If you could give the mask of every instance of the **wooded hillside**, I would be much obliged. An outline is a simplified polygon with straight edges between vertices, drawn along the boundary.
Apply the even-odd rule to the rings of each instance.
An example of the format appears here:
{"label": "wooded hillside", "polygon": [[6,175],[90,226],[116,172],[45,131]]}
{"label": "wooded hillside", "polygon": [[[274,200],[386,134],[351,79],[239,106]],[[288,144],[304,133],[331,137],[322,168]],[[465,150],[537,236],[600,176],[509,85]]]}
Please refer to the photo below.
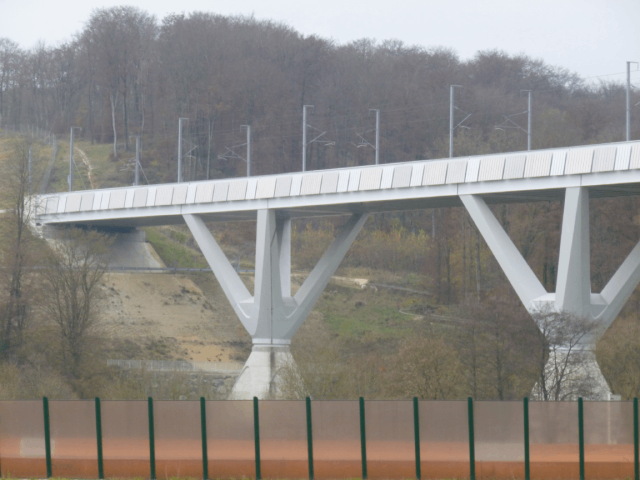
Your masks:
{"label": "wooded hillside", "polygon": [[[129,166],[136,134],[141,136],[144,177],[150,184],[176,181],[178,118],[184,116],[184,180],[244,176],[246,165],[241,159],[219,159],[231,149],[244,157],[245,125],[252,126],[252,175],[301,170],[303,105],[313,105],[307,121],[310,143],[307,148],[308,170],[372,164],[375,116],[369,109],[380,109],[380,162],[385,163],[449,156],[449,85],[462,85],[456,92],[456,130],[454,149],[456,156],[525,150],[527,135],[514,124],[526,129],[527,89],[533,93],[532,149],[619,141],[625,138],[625,86],[604,76],[595,84],[569,71],[526,56],[486,50],[463,62],[450,48],[406,45],[399,41],[363,39],[344,45],[314,36],[304,36],[286,25],[244,17],[227,17],[201,12],[171,15],[160,20],[132,6],[95,10],[83,28],[62,45],[22,50],[12,40],[0,38],[0,131],[36,129],[66,138],[72,125],[83,129],[75,135],[86,142],[109,144],[115,172],[98,180],[99,187],[130,185],[134,176]],[[372,217],[344,261],[345,268],[388,273],[411,288],[428,291],[432,297],[413,310],[456,307],[459,318],[483,317],[481,337],[498,343],[512,334],[504,325],[530,321],[468,215],[460,207],[379,215]],[[560,202],[496,206],[493,210],[548,291],[554,291],[562,212]],[[640,238],[637,198],[591,200],[592,291],[599,292]],[[613,389],[628,398],[640,392],[636,372],[640,372],[640,296],[637,291],[599,347],[598,357]],[[308,271],[332,237],[337,221],[317,220],[295,224],[294,259],[297,268]],[[488,398],[510,398],[529,391],[533,380],[522,380],[526,367],[517,366],[523,350],[518,342],[511,342],[501,363],[521,369],[509,375],[515,386],[507,393],[496,393],[498,386],[479,394],[470,372],[475,360],[464,363],[471,390],[441,396],[473,395]],[[225,235],[239,246],[252,237],[250,225],[226,227]],[[631,139],[640,139],[640,106],[633,107]],[[632,106],[640,102],[640,90],[632,89]],[[239,261],[252,261],[250,247]],[[502,373],[492,366],[488,374],[498,378]],[[464,346],[457,348],[463,358],[471,350]],[[402,350],[410,357],[414,348],[410,344]]]}

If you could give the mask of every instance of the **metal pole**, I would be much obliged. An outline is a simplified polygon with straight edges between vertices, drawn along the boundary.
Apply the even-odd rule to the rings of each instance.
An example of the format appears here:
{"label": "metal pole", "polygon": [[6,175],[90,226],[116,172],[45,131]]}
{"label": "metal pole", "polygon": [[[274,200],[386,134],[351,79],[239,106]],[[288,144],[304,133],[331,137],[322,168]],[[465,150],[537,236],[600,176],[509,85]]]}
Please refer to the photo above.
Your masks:
{"label": "metal pole", "polygon": [[178,154],[178,168],[177,181],[178,183],[182,182],[182,120],[188,120],[188,118],[180,117],[179,119],[179,123]]}
{"label": "metal pole", "polygon": [[44,427],[45,452],[46,464],[47,478],[52,478],[52,463],[51,450],[50,429],[50,425],[49,406],[47,397],[43,397],[43,405]]}
{"label": "metal pole", "polygon": [[630,141],[630,66],[632,62],[627,61],[627,75],[626,98],[626,141]]}
{"label": "metal pole", "polygon": [[635,480],[640,480],[640,441],[639,422],[638,399],[637,397],[633,399],[634,432],[634,476]]}
{"label": "metal pole", "polygon": [[246,140],[247,148],[247,152],[246,156],[247,156],[246,160],[247,164],[247,177],[251,176],[251,171],[250,167],[251,163],[251,126],[249,125],[243,125],[240,127],[246,127],[247,131],[247,142]]}
{"label": "metal pole", "polygon": [[578,397],[578,417],[579,449],[579,470],[580,480],[585,480],[585,464],[584,441],[584,433],[583,410],[583,401],[582,397]]}
{"label": "metal pole", "polygon": [[472,397],[468,397],[468,422],[469,444],[469,451],[470,473],[470,480],[475,480],[475,447],[474,424],[473,405],[473,401]]}
{"label": "metal pole", "polygon": [[362,470],[362,480],[366,480],[368,478],[367,465],[366,432],[365,413],[365,407],[364,398],[360,396],[359,401],[360,425],[361,454]]}
{"label": "metal pole", "polygon": [[306,133],[307,119],[306,121],[307,109],[308,107],[313,108],[313,105],[303,105],[303,137],[302,144],[303,142],[302,149],[302,172],[306,171],[306,148],[307,144],[306,137]]}
{"label": "metal pole", "polygon": [[306,411],[307,433],[308,460],[309,480],[314,480],[314,471],[313,448],[312,419],[311,406],[311,402],[310,397],[306,396]]}
{"label": "metal pole", "polygon": [[532,92],[528,90],[528,114],[527,137],[527,148],[529,152],[531,149],[532,123]]}
{"label": "metal pole", "polygon": [[253,399],[254,425],[254,433],[255,455],[255,462],[256,480],[261,480],[261,463],[260,444],[259,421],[259,411],[258,398],[254,396]]}
{"label": "metal pole", "polygon": [[70,193],[73,189],[73,165],[74,161],[73,159],[74,137],[73,132],[75,127],[71,127],[70,130],[70,151],[69,172],[68,183]]}
{"label": "metal pole", "polygon": [[70,151],[69,172],[68,181],[69,191],[71,192],[73,189],[73,127],[71,127],[70,132]]}
{"label": "metal pole", "polygon": [[101,406],[99,397],[95,397],[95,412],[96,428],[97,450],[98,470],[98,474],[100,480],[104,479],[103,453],[102,434]]}
{"label": "metal pole", "polygon": [[528,403],[529,401],[528,397],[524,397],[523,402],[524,431],[524,460],[525,476],[525,480],[530,480],[530,457],[529,416],[529,407]]}
{"label": "metal pole", "polygon": [[201,430],[202,451],[203,473],[202,480],[208,480],[208,458],[207,435],[206,408],[206,402],[204,397],[200,397]]}
{"label": "metal pole", "polygon": [[454,89],[457,87],[462,87],[459,85],[451,85],[450,88],[450,130],[449,153],[449,158],[453,158],[453,139],[455,126],[454,125]]}
{"label": "metal pole", "polygon": [[156,480],[156,473],[155,450],[155,445],[154,422],[153,402],[152,397],[148,397],[148,416],[149,436],[150,458],[150,480]]}
{"label": "metal pole", "polygon": [[415,448],[416,476],[416,480],[421,480],[421,468],[420,445],[420,440],[419,417],[419,405],[418,398],[414,396],[413,401],[414,435]]}
{"label": "metal pole", "polygon": [[136,141],[136,157],[134,182],[133,186],[138,186],[139,184],[139,180],[140,158],[140,150],[139,146],[140,140],[140,136],[136,135],[137,136],[132,136],[130,137],[135,137]]}
{"label": "metal pole", "polygon": [[375,164],[378,165],[379,163],[379,128],[380,114],[380,110],[378,109],[369,109],[370,113],[372,111],[376,112],[376,125],[375,132],[376,130],[375,141]]}
{"label": "metal pole", "polygon": [[28,153],[28,194],[31,195],[32,191],[31,187],[32,179],[32,148],[30,145]]}

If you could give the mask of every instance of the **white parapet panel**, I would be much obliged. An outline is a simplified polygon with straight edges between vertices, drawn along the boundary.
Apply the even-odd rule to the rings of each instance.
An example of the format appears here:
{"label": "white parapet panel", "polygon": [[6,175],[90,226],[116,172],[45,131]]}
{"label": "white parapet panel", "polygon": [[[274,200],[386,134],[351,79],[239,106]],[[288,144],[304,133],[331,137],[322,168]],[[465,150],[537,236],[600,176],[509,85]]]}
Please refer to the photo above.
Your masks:
{"label": "white parapet panel", "polygon": [[215,185],[214,183],[202,183],[197,185],[196,193],[194,203],[212,203]]}
{"label": "white parapet panel", "polygon": [[67,195],[65,210],[65,213],[78,212],[80,209],[80,205],[82,194],[77,193]]}
{"label": "white parapet panel", "polygon": [[518,179],[523,178],[526,158],[526,155],[514,155],[506,157],[505,162],[504,168],[503,179],[507,180],[510,179]]}
{"label": "white parapet panel", "polygon": [[348,190],[349,192],[358,191],[359,187],[361,172],[360,170],[351,170],[349,176],[349,181]]}
{"label": "white parapet panel", "polygon": [[339,172],[327,172],[323,173],[320,191],[321,194],[327,194],[336,193],[338,184],[339,176]]}
{"label": "white parapet panel", "polygon": [[58,207],[57,208],[57,212],[55,212],[59,214],[65,212],[65,209],[67,197],[63,195],[59,197]]}
{"label": "white parapet panel", "polygon": [[402,165],[394,167],[393,179],[392,184],[392,188],[406,188],[410,186],[412,174],[413,166],[411,165]]}
{"label": "white parapet panel", "polygon": [[57,213],[58,205],[59,201],[59,197],[55,196],[57,197],[49,197],[47,200],[45,213],[48,214],[53,214]]}
{"label": "white parapet panel", "polygon": [[380,187],[382,176],[382,168],[367,168],[362,170],[360,174],[360,178],[359,191],[377,190],[381,188]]}
{"label": "white parapet panel", "polygon": [[157,193],[157,187],[153,186],[148,188],[150,189],[149,190],[147,196],[147,202],[146,207],[150,207],[155,205],[155,200]]}
{"label": "white parapet panel", "polygon": [[631,151],[631,145],[627,144],[622,145],[618,145],[617,150],[614,169],[618,171],[621,170],[629,170],[629,163]]}
{"label": "white parapet panel", "polygon": [[213,195],[213,202],[223,202],[227,200],[227,198],[229,187],[229,182],[222,182],[216,184],[215,189]]}
{"label": "white parapet panel", "polygon": [[185,204],[187,195],[188,185],[186,184],[179,184],[174,187],[173,194],[171,202],[172,205],[181,205]]}
{"label": "white parapet panel", "polygon": [[292,180],[292,176],[286,176],[282,177],[278,177],[276,183],[274,197],[278,197],[278,198],[290,196],[291,190]]}
{"label": "white parapet panel", "polygon": [[428,186],[435,185],[441,185],[445,183],[446,179],[447,170],[448,162],[444,162],[432,162],[425,164],[422,182],[422,185]]}
{"label": "white parapet panel", "polygon": [[337,188],[337,193],[343,193],[348,191],[350,174],[350,171],[346,170],[348,171],[343,171],[339,172],[339,178]]}
{"label": "white parapet panel", "polygon": [[109,209],[123,209],[125,206],[126,194],[126,190],[115,190],[111,192],[109,203]]}
{"label": "white parapet panel", "polygon": [[616,146],[609,146],[595,149],[593,160],[592,172],[606,172],[614,170],[616,153]]}
{"label": "white parapet panel", "polygon": [[102,197],[107,192],[96,191],[95,194],[92,209],[92,211],[100,210],[101,208]]}
{"label": "white parapet panel", "polygon": [[155,200],[155,206],[166,206],[172,204],[172,199],[173,195],[174,187],[170,185],[157,187],[157,190]]}
{"label": "white parapet panel", "polygon": [[553,152],[533,152],[527,155],[524,173],[524,178],[541,177],[545,177],[550,175]]}
{"label": "white parapet panel", "polygon": [[640,145],[636,144],[632,146],[631,154],[629,164],[629,169],[639,169],[640,167]]}
{"label": "white parapet panel", "polygon": [[553,154],[551,168],[550,172],[550,176],[560,176],[564,174],[565,170],[565,163],[567,154],[567,150],[562,150],[558,151],[554,151]]}
{"label": "white parapet panel", "polygon": [[395,167],[391,165],[383,166],[382,181],[381,179],[380,189],[387,189],[392,188],[392,184],[394,173]]}
{"label": "white parapet panel", "polygon": [[134,195],[133,204],[133,208],[141,208],[146,206],[147,202],[147,198],[149,190],[148,188],[139,188],[135,190]]}
{"label": "white parapet panel", "polygon": [[198,184],[194,183],[192,183],[188,185],[187,193],[185,202],[186,204],[190,204],[195,203],[195,197],[197,189]]}
{"label": "white parapet panel", "polygon": [[[241,180],[235,180],[230,182],[229,187],[227,198],[228,201],[234,201],[245,200],[247,196],[247,191],[248,181],[245,179]],[[255,191],[254,189],[253,195],[255,195]]]}
{"label": "white parapet panel", "polygon": [[478,181],[478,177],[480,166],[480,158],[469,158],[467,164],[466,174],[464,183],[470,183]]}
{"label": "white parapet panel", "polygon": [[126,192],[126,196],[124,208],[132,208],[133,206],[134,200],[134,196],[136,189],[127,189]]}
{"label": "white parapet panel", "polygon": [[255,195],[256,195],[258,179],[254,177],[247,179],[247,185],[245,199],[248,200],[252,200],[256,198]]}
{"label": "white parapet panel", "polygon": [[409,186],[412,187],[422,186],[422,182],[425,163],[414,164],[411,174],[411,178]]}
{"label": "white parapet panel", "polygon": [[321,186],[322,182],[322,173],[311,173],[309,174],[305,174],[302,178],[302,183],[300,191],[300,195],[316,195],[320,193]]}
{"label": "white parapet panel", "polygon": [[564,175],[591,173],[594,148],[583,148],[577,149],[575,148],[568,151],[566,161]]}
{"label": "white parapet panel", "polygon": [[501,157],[494,157],[482,158],[480,161],[480,167],[477,180],[480,182],[501,180],[503,176],[505,161],[505,157],[499,156]]}
{"label": "white parapet panel", "polygon": [[295,197],[293,196],[298,196],[300,195],[303,176],[304,175],[296,175],[292,177],[292,181],[291,185],[290,196]]}
{"label": "white parapet panel", "polygon": [[81,198],[80,207],[80,211],[91,211],[93,206],[93,203],[95,195],[93,192],[82,193]]}
{"label": "white parapet panel", "polygon": [[457,160],[453,161],[450,161],[448,167],[447,171],[446,184],[453,184],[464,183],[465,179],[468,161],[466,160]]}
{"label": "white parapet panel", "polygon": [[255,196],[256,199],[262,199],[273,198],[275,194],[276,184],[276,177],[270,176],[258,178],[256,193]]}

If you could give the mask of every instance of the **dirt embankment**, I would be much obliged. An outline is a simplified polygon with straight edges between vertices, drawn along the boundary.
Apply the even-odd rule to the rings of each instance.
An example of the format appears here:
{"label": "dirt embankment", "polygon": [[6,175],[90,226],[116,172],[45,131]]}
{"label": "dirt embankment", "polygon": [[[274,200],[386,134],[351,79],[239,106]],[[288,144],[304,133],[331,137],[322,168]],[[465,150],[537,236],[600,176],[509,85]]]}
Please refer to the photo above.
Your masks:
{"label": "dirt embankment", "polygon": [[250,339],[228,303],[215,279],[209,278],[204,273],[198,280],[199,286],[186,276],[154,273],[144,274],[129,274],[111,273],[105,276],[105,290],[104,315],[106,327],[113,338],[132,341],[146,346],[146,351],[138,358],[159,358],[214,362],[244,361]]}

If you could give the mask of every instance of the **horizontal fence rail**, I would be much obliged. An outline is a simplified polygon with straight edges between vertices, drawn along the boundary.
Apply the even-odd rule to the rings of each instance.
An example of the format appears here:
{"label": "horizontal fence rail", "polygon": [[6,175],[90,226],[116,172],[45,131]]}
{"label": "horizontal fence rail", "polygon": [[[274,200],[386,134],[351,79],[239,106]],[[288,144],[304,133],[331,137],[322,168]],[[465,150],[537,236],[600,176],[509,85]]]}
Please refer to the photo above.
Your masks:
{"label": "horizontal fence rail", "polygon": [[459,401],[376,401],[277,401],[273,400],[233,401],[157,401],[53,400],[40,401],[0,401],[0,476],[16,478],[170,478],[174,477],[209,478],[322,478],[421,479],[433,478],[512,479],[549,478],[640,479],[638,402],[539,402]]}
{"label": "horizontal fence rail", "polygon": [[197,372],[228,373],[232,374],[239,373],[242,369],[244,364],[237,362],[215,362],[193,361],[144,360],[128,360],[108,359],[106,365],[118,367],[122,369],[140,369],[150,371],[177,372]]}

